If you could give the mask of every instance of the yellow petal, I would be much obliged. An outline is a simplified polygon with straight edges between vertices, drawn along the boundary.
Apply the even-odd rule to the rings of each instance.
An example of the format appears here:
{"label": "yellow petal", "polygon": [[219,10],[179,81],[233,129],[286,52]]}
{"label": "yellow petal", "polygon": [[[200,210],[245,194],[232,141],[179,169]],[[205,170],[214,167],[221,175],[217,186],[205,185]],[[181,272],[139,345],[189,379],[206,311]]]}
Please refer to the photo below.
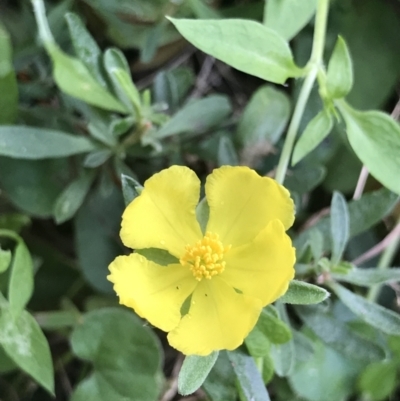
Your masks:
{"label": "yellow petal", "polygon": [[218,233],[223,244],[235,246],[242,245],[253,240],[258,233],[272,220],[279,219],[287,230],[294,222],[294,204],[288,191],[271,178],[259,176],[255,171],[245,167],[233,167],[225,166],[214,170],[212,174],[207,177],[206,186],[206,196],[210,209],[210,213],[207,231]]}
{"label": "yellow petal", "polygon": [[195,216],[195,209],[199,200],[200,188],[200,181],[193,171],[186,167],[178,166],[173,166],[154,175],[145,182],[143,193],[130,203],[123,214],[122,219],[121,239],[126,246],[134,249],[153,248],[165,249],[178,258],[183,254],[185,245],[193,243],[202,237],[201,230]]}
{"label": "yellow petal", "polygon": [[168,340],[171,346],[188,355],[194,354],[203,356],[209,354],[213,351],[223,349],[232,350],[238,347],[255,325],[261,312],[261,304],[260,300],[238,293],[217,276],[209,280],[202,280],[193,293],[189,313],[183,317],[179,325],[168,334]]}
{"label": "yellow petal", "polygon": [[194,290],[198,283],[194,278],[189,269],[185,268],[179,264],[175,265],[161,266],[154,263],[137,254],[134,253],[128,256],[119,256],[110,264],[109,269],[111,273],[107,278],[114,283],[114,289],[120,299],[120,303],[133,308],[138,315],[146,319],[153,325],[165,331],[169,331],[177,326],[181,318],[180,310],[183,303],[186,299]]}
{"label": "yellow petal", "polygon": [[284,227],[279,219],[270,222],[266,228],[250,243],[232,249],[226,253],[224,258],[226,265],[224,272],[219,276],[229,284],[243,293],[257,298],[261,300],[264,306],[273,302],[286,292],[290,280],[294,278],[295,249],[292,246],[291,240],[285,232]]}

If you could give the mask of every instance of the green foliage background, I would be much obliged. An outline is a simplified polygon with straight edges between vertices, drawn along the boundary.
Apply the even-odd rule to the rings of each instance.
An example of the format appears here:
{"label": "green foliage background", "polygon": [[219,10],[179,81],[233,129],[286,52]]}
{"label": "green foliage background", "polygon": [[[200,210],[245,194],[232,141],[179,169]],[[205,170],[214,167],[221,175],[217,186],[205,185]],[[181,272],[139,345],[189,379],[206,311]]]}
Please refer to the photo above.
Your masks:
{"label": "green foliage background", "polygon": [[[331,0],[324,39],[323,0],[77,0],[45,1],[46,15],[41,0],[2,1],[0,16],[0,400],[9,401],[145,401],[198,400],[221,401],[322,401],[398,399],[400,363],[399,271],[399,246],[400,144],[398,79],[400,75],[400,3],[396,0]],[[234,352],[214,353],[207,357],[184,357],[168,346],[165,334],[149,326],[131,311],[121,307],[106,278],[108,264],[117,256],[126,252],[118,236],[123,207],[140,193],[141,184],[151,175],[173,164],[189,165],[203,181],[213,167],[246,164],[264,175],[275,175],[289,189],[296,204],[296,223],[290,233],[297,250],[296,276],[287,293],[273,306],[266,307],[244,345]],[[147,256],[165,264],[169,255],[155,250]],[[358,188],[367,170],[371,173],[363,190]]]}

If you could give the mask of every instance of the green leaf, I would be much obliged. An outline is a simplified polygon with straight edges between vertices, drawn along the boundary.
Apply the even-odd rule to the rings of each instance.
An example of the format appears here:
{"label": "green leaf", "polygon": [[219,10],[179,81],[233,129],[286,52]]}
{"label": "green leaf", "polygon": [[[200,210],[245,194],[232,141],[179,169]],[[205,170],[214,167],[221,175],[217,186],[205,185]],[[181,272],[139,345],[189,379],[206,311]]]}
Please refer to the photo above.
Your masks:
{"label": "green leaf", "polygon": [[163,266],[168,266],[166,265],[180,263],[178,259],[174,256],[173,256],[167,251],[162,249],[154,248],[143,248],[145,249],[141,249],[135,250],[135,252],[143,256],[147,259],[156,263]]}
{"label": "green leaf", "polygon": [[195,46],[201,50],[241,71],[275,83],[282,84],[289,78],[301,76],[303,71],[295,65],[290,48],[285,40],[273,30],[253,21],[236,19],[214,20],[195,20],[170,18],[170,20],[184,37]]}
{"label": "green leaf", "polygon": [[[271,358],[272,358],[275,370],[278,376],[283,377],[289,376],[292,373],[296,359],[296,351],[295,344],[293,338],[283,344],[272,344],[271,349]],[[276,303],[277,309],[278,307],[279,316],[282,320],[284,322],[289,326],[289,318],[285,306],[279,299]]]}
{"label": "green leaf", "polygon": [[291,304],[303,305],[316,304],[322,302],[327,299],[331,295],[328,291],[322,288],[315,285],[300,281],[296,280],[292,280],[289,284],[289,287],[287,291],[279,300],[281,302]]}
{"label": "green leaf", "polygon": [[336,319],[325,311],[317,307],[308,306],[306,307],[297,307],[296,310],[301,318],[313,331],[322,341],[344,355],[353,359],[359,360],[365,363],[369,363],[384,358],[385,354],[384,350],[377,345],[361,337],[355,333],[342,322]]}
{"label": "green leaf", "polygon": [[231,138],[227,135],[221,135],[218,146],[218,164],[221,166],[226,165],[235,166],[239,165],[238,156]]}
{"label": "green leaf", "polygon": [[397,380],[397,365],[396,361],[381,361],[370,364],[366,367],[361,374],[359,379],[358,386],[359,390],[365,394],[371,401],[383,401],[389,397],[395,389],[398,383]]}
{"label": "green leaf", "polygon": [[196,218],[199,223],[203,233],[205,234],[207,225],[209,219],[209,215],[210,211],[208,202],[207,201],[206,197],[204,197],[198,204],[196,208]]}
{"label": "green leaf", "polygon": [[207,377],[203,385],[204,390],[208,394],[212,401],[237,401],[237,395],[235,375],[233,371],[232,366],[229,360],[226,352],[220,352],[219,356],[215,364],[210,373]]}
{"label": "green leaf", "polygon": [[395,193],[400,194],[400,181],[397,175],[392,173],[400,170],[400,160],[398,156],[400,152],[400,126],[388,115],[379,111],[360,112],[353,109],[343,101],[339,105],[339,109],[345,121],[348,138],[353,150],[374,177],[384,185]]}
{"label": "green leaf", "polygon": [[133,82],[130,73],[129,65],[128,64],[123,53],[118,48],[111,48],[106,51],[104,55],[104,66],[114,86],[115,91],[121,100],[128,108],[130,110],[140,111],[141,107],[141,103],[140,94]]}
{"label": "green leaf", "polygon": [[36,128],[24,126],[0,126],[0,155],[22,159],[39,159],[63,157],[86,152],[96,149],[94,144],[86,138],[72,135],[59,131],[42,128]]}
{"label": "green leaf", "polygon": [[319,261],[323,254],[323,237],[321,233],[318,229],[315,228],[310,231],[310,239],[309,244],[313,255],[314,261]]}
{"label": "green leaf", "polygon": [[341,274],[335,271],[332,273],[332,277],[338,280],[356,285],[369,287],[394,281],[400,281],[400,268],[381,269],[377,268],[359,268],[352,266],[351,270],[348,271]]}
{"label": "green leaf", "polygon": [[180,371],[178,378],[178,390],[179,394],[185,396],[193,393],[198,390],[205,380],[210,372],[216,361],[218,357],[219,352],[214,350],[210,355],[202,357],[203,356],[192,355],[186,356]]}
{"label": "green leaf", "polygon": [[5,352],[2,346],[0,344],[0,374],[8,373],[13,371],[17,369],[18,367],[13,361]]}
{"label": "green leaf", "polygon": [[93,151],[86,155],[86,156],[83,163],[84,167],[91,168],[96,168],[100,166],[106,162],[112,155],[112,151],[109,149],[100,149],[102,150],[97,150]]}
{"label": "green leaf", "polygon": [[0,274],[6,271],[8,268],[10,264],[12,256],[11,251],[7,250],[4,250],[0,248]]}
{"label": "green leaf", "polygon": [[269,340],[267,336],[258,328],[255,326],[245,339],[245,344],[250,355],[255,358],[263,357],[269,354],[271,345]]}
{"label": "green leaf", "polygon": [[341,193],[335,191],[332,198],[331,207],[331,225],[332,247],[332,251],[331,262],[333,266],[337,265],[340,261],[342,257],[349,238],[349,215],[346,200]]}
{"label": "green leaf", "polygon": [[200,99],[194,100],[189,103],[178,111],[171,119],[152,135],[153,138],[159,139],[182,133],[203,132],[221,123],[231,113],[232,109],[229,100],[226,96],[218,95],[213,95]]}
{"label": "green leaf", "polygon": [[9,288],[8,297],[10,305],[10,313],[16,318],[23,310],[32,296],[34,284],[33,281],[33,264],[31,256],[28,249],[23,241],[21,239],[15,248],[14,255],[9,283]]}
{"label": "green leaf", "polygon": [[307,164],[303,163],[305,164],[300,165],[291,171],[285,178],[284,182],[284,186],[291,192],[295,192],[301,195],[310,192],[320,184],[324,179],[326,175],[326,168],[319,164]]}
{"label": "green leaf", "polygon": [[296,0],[269,0],[265,2],[264,21],[265,26],[274,30],[282,36],[285,40],[290,41],[311,19],[315,12],[317,4],[317,0],[304,0],[300,1]]}
{"label": "green leaf", "polygon": [[79,208],[82,204],[89,190],[94,178],[94,174],[83,172],[80,177],[68,185],[58,198],[54,206],[54,217],[57,224],[60,224],[68,220],[73,217]]}
{"label": "green leaf", "polygon": [[109,273],[108,266],[116,257],[121,254],[122,250],[119,240],[120,223],[123,210],[123,202],[120,190],[113,186],[110,187],[111,192],[103,195],[100,188],[90,192],[82,206],[79,210],[74,220],[75,226],[75,230],[76,250],[80,267],[84,277],[91,286],[100,291],[107,293],[113,293],[112,284],[105,278]]}
{"label": "green leaf", "polygon": [[289,379],[290,384],[297,395],[304,399],[311,401],[341,401],[349,399],[350,394],[354,392],[354,382],[359,370],[353,361],[346,358],[332,349],[326,346],[316,338],[313,342],[315,350],[311,356],[304,360],[297,363],[295,368]]}
{"label": "green leaf", "polygon": [[269,395],[265,387],[259,372],[253,358],[245,353],[240,347],[238,350],[228,352],[228,357],[232,364],[233,369],[237,377],[241,389],[247,401],[270,401]]}
{"label": "green leaf", "polygon": [[125,106],[118,100],[106,89],[98,83],[86,66],[78,59],[70,56],[65,53],[55,44],[45,46],[53,62],[53,73],[54,79],[60,89],[65,93],[71,96],[79,99],[94,106],[107,110],[123,113],[127,112]]}
{"label": "green leaf", "polygon": [[327,76],[327,85],[328,95],[332,98],[336,99],[345,97],[350,91],[353,85],[353,70],[351,57],[345,41],[341,36],[339,36],[330,60],[328,65]]}
{"label": "green leaf", "polygon": [[8,308],[2,310],[0,317],[0,344],[4,349],[8,356],[23,370],[27,373],[43,387],[52,394],[54,394],[54,382],[52,361],[49,347],[45,337],[34,318],[28,312],[24,311],[16,318]]}
{"label": "green leaf", "polygon": [[270,85],[263,85],[253,94],[244,111],[238,123],[236,134],[239,141],[244,147],[259,146],[266,143],[273,145],[278,142],[286,126],[290,116],[291,106],[289,98],[284,91],[278,90]]}
{"label": "green leaf", "polygon": [[34,216],[45,217],[51,217],[53,213],[53,209],[54,203],[62,190],[67,177],[64,176],[68,171],[68,166],[67,159],[51,159],[35,161],[15,159],[4,157],[0,157],[0,180],[1,188],[13,204],[26,213]]}
{"label": "green leaf", "polygon": [[276,344],[282,344],[288,342],[292,337],[291,331],[287,324],[270,312],[270,308],[264,308],[261,313],[258,321],[255,327],[258,330],[265,336],[266,336],[271,343]]}
{"label": "green leaf", "polygon": [[400,334],[400,315],[375,303],[369,301],[362,297],[355,294],[339,284],[331,282],[330,286],[332,289],[341,300],[354,314],[358,316],[367,323],[387,334],[396,335]]}
{"label": "green leaf", "polygon": [[104,78],[100,67],[102,54],[98,45],[86,28],[81,19],[76,13],[68,12],[65,17],[75,52],[78,57],[85,65],[93,75],[96,80],[104,87],[106,88],[107,84]]}
{"label": "green leaf", "polygon": [[131,312],[118,308],[102,308],[102,309],[90,312],[83,316],[83,323],[75,328],[71,337],[71,344],[74,354],[80,358],[91,362],[94,367],[93,373],[78,385],[70,401],[109,401],[113,400],[136,401],[157,401],[160,389],[158,379],[161,373],[161,348],[158,338],[149,327],[145,326],[141,320]]}
{"label": "green leaf", "polygon": [[18,90],[17,81],[12,62],[12,46],[10,37],[8,33],[0,23],[0,94],[1,92],[0,101],[0,124],[12,124],[16,119],[18,111],[17,109],[18,105]]}
{"label": "green leaf", "polygon": [[121,174],[121,180],[123,195],[125,203],[125,206],[128,206],[135,198],[139,196],[143,189],[143,186],[134,179],[124,174]]}
{"label": "green leaf", "polygon": [[292,166],[296,165],[300,161],[313,150],[328,136],[332,129],[333,125],[333,120],[331,115],[328,111],[324,109],[317,114],[308,124],[300,137],[297,142],[294,149],[292,159]]}
{"label": "green leaf", "polygon": [[[348,202],[348,207],[350,222],[350,238],[351,238],[367,230],[391,212],[398,199],[398,196],[385,188],[364,194],[359,200]],[[329,251],[331,246],[330,221],[329,217],[322,218],[322,219],[310,229],[302,233],[294,241],[296,249],[302,249],[309,240],[309,233],[311,229],[317,229],[322,233],[324,240],[324,250]]]}
{"label": "green leaf", "polygon": [[81,315],[77,311],[67,310],[58,311],[44,312],[36,313],[34,316],[40,327],[47,330],[55,330],[72,327],[77,325],[81,323]]}

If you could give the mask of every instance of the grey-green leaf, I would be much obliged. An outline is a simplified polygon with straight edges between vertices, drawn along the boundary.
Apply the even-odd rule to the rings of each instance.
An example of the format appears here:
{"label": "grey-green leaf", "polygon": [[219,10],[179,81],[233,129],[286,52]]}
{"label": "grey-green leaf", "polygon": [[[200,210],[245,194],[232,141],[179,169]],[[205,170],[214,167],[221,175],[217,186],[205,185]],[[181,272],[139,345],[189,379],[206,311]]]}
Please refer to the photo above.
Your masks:
{"label": "grey-green leaf", "polygon": [[346,201],[342,194],[335,191],[332,198],[331,207],[331,227],[332,249],[332,253],[331,260],[333,266],[339,263],[341,259],[349,238],[349,214]]}
{"label": "grey-green leaf", "polygon": [[0,274],[6,271],[8,268],[10,264],[12,256],[11,251],[7,250],[4,250],[0,248]]}
{"label": "grey-green leaf", "polygon": [[294,166],[319,145],[329,134],[332,129],[333,125],[333,120],[331,115],[328,111],[324,109],[317,114],[308,124],[298,140],[296,144],[293,152],[292,161],[292,165]]}
{"label": "grey-green leaf", "polygon": [[1,92],[0,101],[0,124],[12,124],[15,120],[17,116],[18,98],[18,90],[17,81],[12,62],[12,46],[10,36],[0,23],[0,94]]}
{"label": "grey-green leaf", "polygon": [[367,323],[387,334],[395,335],[399,335],[400,331],[400,315],[392,311],[370,301],[360,296],[355,294],[344,287],[337,283],[331,283],[330,285],[332,289],[341,300],[354,314],[358,316]]}
{"label": "grey-green leaf", "polygon": [[123,113],[127,112],[127,108],[106,89],[98,83],[86,66],[78,59],[70,56],[65,53],[56,45],[52,44],[48,44],[46,48],[53,62],[53,74],[55,82],[64,93],[82,100],[87,103],[101,108],[107,110]]}
{"label": "grey-green leaf", "polygon": [[265,2],[264,23],[266,26],[274,30],[278,33],[285,39],[289,41],[310,21],[315,12],[317,4],[317,0],[269,0]]}
{"label": "grey-green leaf", "polygon": [[170,18],[171,21],[185,38],[195,46],[201,50],[241,71],[275,83],[283,84],[290,77],[296,77],[302,75],[302,70],[295,65],[289,45],[282,37],[273,30],[253,21],[236,19],[214,20],[202,20],[174,19]]}
{"label": "grey-green leaf", "polygon": [[300,281],[296,280],[292,280],[289,284],[288,291],[278,300],[281,302],[291,304],[303,305],[316,304],[322,302],[327,299],[331,295],[328,291],[322,288],[315,285]]}
{"label": "grey-green leaf", "polygon": [[137,197],[138,197],[143,189],[143,186],[134,179],[124,174],[121,174],[121,179],[123,195],[125,203],[125,206],[127,206]]}
{"label": "grey-green leaf", "polygon": [[165,124],[152,136],[155,138],[159,139],[182,133],[203,132],[221,123],[231,112],[232,108],[228,99],[226,96],[218,95],[212,95],[201,99],[197,99],[192,101],[183,107]]}
{"label": "grey-green leaf", "polygon": [[234,351],[228,352],[228,356],[232,364],[233,369],[236,375],[243,394],[248,401],[270,401],[270,398],[259,372],[252,357],[246,354],[241,348]]}
{"label": "grey-green leaf", "polygon": [[225,165],[236,166],[239,164],[238,156],[236,151],[232,140],[230,136],[226,135],[221,135],[218,146],[218,164],[221,166]]}
{"label": "grey-green leaf", "polygon": [[353,85],[353,70],[351,57],[347,45],[343,38],[339,35],[334,50],[328,65],[327,76],[327,85],[328,95],[332,98],[336,99],[345,97],[350,91]]}
{"label": "grey-green leaf", "polygon": [[291,108],[290,100],[286,93],[277,89],[270,85],[264,85],[257,90],[252,96],[241,117],[238,124],[236,134],[241,144],[246,147],[255,146],[260,146],[260,144],[266,144],[274,145],[280,138],[286,126],[290,116]]}
{"label": "grey-green leaf", "polygon": [[332,277],[338,280],[356,285],[369,287],[394,281],[400,281],[400,268],[381,269],[377,268],[358,268],[353,266],[351,270],[346,273],[341,274],[336,272],[332,273]]}
{"label": "grey-green leaf", "polygon": [[42,128],[36,128],[24,126],[0,126],[0,155],[22,159],[39,159],[63,157],[86,152],[95,149],[95,145],[89,140],[83,137],[71,135],[63,132]]}
{"label": "grey-green leaf", "polygon": [[385,354],[384,350],[377,345],[361,337],[355,333],[342,322],[336,319],[325,311],[320,308],[311,306],[297,307],[296,310],[302,320],[306,323],[323,342],[329,345],[337,351],[353,359],[359,360],[365,363],[369,363],[384,358]]}
{"label": "grey-green leaf", "polygon": [[341,102],[339,107],[345,121],[348,138],[351,145],[354,151],[373,176],[388,188],[394,192],[400,195],[400,181],[398,178],[398,172],[400,172],[400,159],[398,156],[400,153],[400,126],[388,115],[379,111],[360,112],[353,109],[344,102]]}
{"label": "grey-green leaf", "polygon": [[82,204],[89,190],[94,177],[93,173],[83,172],[81,176],[69,184],[60,195],[57,199],[54,208],[54,218],[58,225],[68,220],[73,217],[79,208]]}
{"label": "grey-green leaf", "polygon": [[28,312],[24,311],[16,318],[9,309],[3,309],[0,318],[0,343],[9,357],[23,370],[31,376],[43,387],[52,394],[54,394],[54,384],[52,360],[49,347],[46,339],[39,326],[35,320]]}
{"label": "grey-green leaf", "polygon": [[141,107],[140,93],[134,84],[131,77],[129,67],[124,55],[118,48],[111,48],[106,51],[104,55],[104,66],[114,86],[116,92],[123,103],[131,110],[139,111]]}
{"label": "grey-green leaf", "polygon": [[33,265],[31,256],[28,249],[23,241],[21,239],[17,244],[14,252],[14,256],[9,284],[9,295],[8,295],[10,306],[10,313],[15,317],[19,316],[27,304],[31,297],[33,292]]}
{"label": "grey-green leaf", "polygon": [[79,58],[91,72],[96,80],[103,86],[107,88],[107,84],[102,74],[100,66],[101,64],[101,51],[98,45],[86,28],[79,16],[69,11],[65,16],[75,52]]}
{"label": "grey-green leaf", "polygon": [[136,401],[157,401],[160,392],[159,379],[161,372],[161,347],[158,339],[152,330],[148,327],[132,312],[118,308],[104,308],[84,314],[82,324],[75,327],[71,337],[71,344],[74,354],[80,358],[93,363],[94,371],[88,378],[79,383],[72,396],[71,401],[109,401],[113,400]]}
{"label": "grey-green leaf", "polygon": [[180,371],[178,378],[178,390],[179,394],[185,396],[193,393],[198,390],[205,380],[210,372],[216,361],[218,357],[218,351],[213,351],[210,355],[201,357],[203,356],[192,355],[186,356]]}

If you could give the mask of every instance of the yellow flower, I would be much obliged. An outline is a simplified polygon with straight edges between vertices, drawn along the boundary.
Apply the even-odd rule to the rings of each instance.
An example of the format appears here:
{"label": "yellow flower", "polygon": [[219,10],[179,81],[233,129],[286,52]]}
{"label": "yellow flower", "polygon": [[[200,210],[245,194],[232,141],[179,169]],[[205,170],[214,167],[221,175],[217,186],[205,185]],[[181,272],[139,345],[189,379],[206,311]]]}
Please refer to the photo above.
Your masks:
{"label": "yellow flower", "polygon": [[[176,262],[163,267],[136,253],[117,257],[109,267],[111,273],[108,277],[120,299],[120,303],[133,308],[138,315],[146,319],[153,325],[167,332],[170,345],[186,354],[206,355],[216,350],[237,348],[252,329],[258,320],[262,307],[273,302],[287,291],[289,281],[294,277],[295,254],[290,239],[285,232],[294,222],[294,206],[287,190],[271,178],[261,177],[254,171],[246,167],[223,167],[216,169],[207,178],[205,186],[206,199],[209,205],[209,219],[204,234],[196,217],[196,208],[200,195],[200,182],[194,172],[187,167],[173,166],[153,176],[145,182],[143,192],[128,205],[122,217],[121,239],[126,246],[135,249],[155,248],[164,249],[177,258]],[[182,316],[181,309],[184,302],[191,295],[190,308],[187,314]]]}

